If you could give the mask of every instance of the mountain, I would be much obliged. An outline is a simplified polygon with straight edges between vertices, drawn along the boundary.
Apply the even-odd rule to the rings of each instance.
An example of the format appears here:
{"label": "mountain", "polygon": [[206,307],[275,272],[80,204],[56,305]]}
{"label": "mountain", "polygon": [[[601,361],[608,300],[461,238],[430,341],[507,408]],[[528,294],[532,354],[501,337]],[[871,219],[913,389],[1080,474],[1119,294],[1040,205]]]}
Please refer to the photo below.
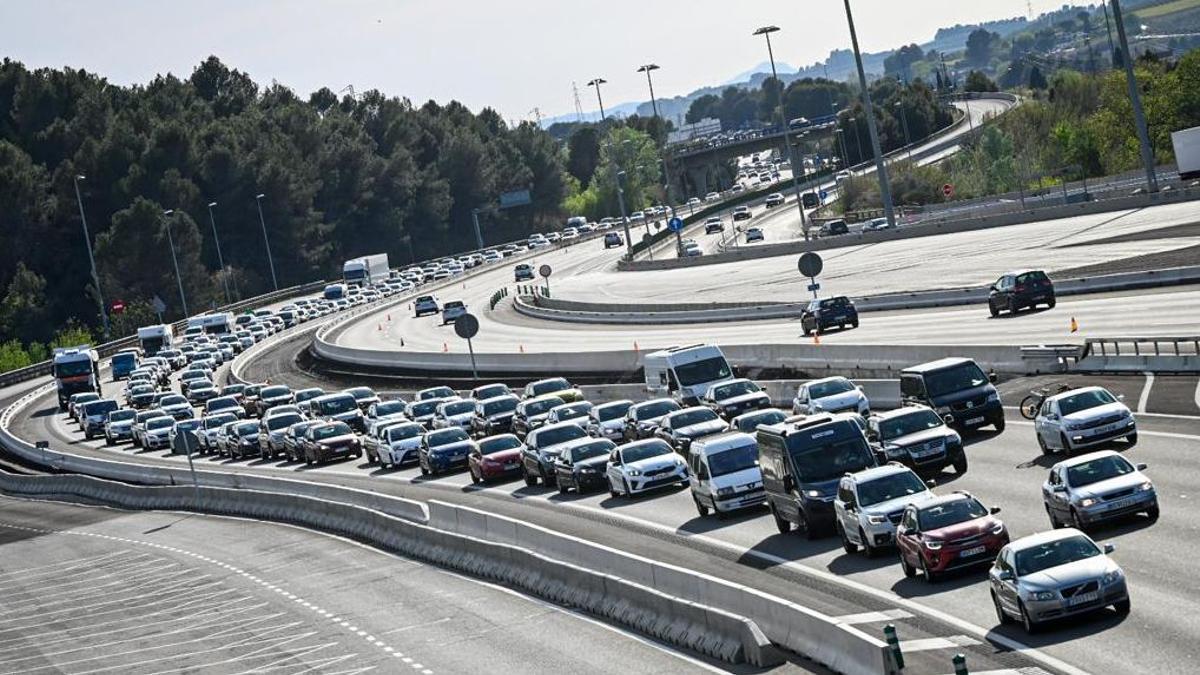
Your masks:
{"label": "mountain", "polygon": [[[765,61],[750,69],[739,74],[725,81],[721,86],[725,86],[741,84],[753,80],[755,75],[760,75],[764,78],[771,73],[771,65],[769,61]],[[777,72],[786,73],[794,72],[798,69],[784,62],[776,62],[776,68]]]}

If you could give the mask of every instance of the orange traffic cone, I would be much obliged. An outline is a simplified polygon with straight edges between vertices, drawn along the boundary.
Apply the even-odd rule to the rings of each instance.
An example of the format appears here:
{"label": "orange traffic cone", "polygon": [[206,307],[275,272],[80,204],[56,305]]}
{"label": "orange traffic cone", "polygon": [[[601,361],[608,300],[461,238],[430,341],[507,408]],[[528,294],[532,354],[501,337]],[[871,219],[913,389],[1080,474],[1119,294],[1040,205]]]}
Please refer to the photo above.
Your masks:
{"label": "orange traffic cone", "polygon": [[446,353],[448,352],[448,345],[445,341],[443,344],[443,352]]}
{"label": "orange traffic cone", "polygon": [[1079,328],[1078,322],[1076,321],[1075,317],[1071,317],[1070,322],[1070,333],[1074,333],[1078,332]]}

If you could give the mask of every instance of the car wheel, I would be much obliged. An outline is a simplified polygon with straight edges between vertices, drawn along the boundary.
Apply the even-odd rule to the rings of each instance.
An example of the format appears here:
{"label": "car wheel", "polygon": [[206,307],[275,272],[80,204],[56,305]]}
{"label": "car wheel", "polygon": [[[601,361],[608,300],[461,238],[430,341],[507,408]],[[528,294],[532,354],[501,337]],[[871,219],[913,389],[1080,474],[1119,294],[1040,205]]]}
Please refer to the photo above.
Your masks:
{"label": "car wheel", "polygon": [[106,446],[110,446],[114,444],[114,442],[111,438],[106,436],[105,443]]}
{"label": "car wheel", "polygon": [[1063,452],[1067,455],[1071,455],[1071,448],[1068,439],[1065,434],[1060,434],[1060,441],[1062,448]]}
{"label": "car wheel", "polygon": [[1045,505],[1046,513],[1050,523],[1052,529],[1060,529],[1062,526],[1055,515],[1053,511],[1049,505]]}
{"label": "car wheel", "polygon": [[609,479],[609,488],[610,498],[617,499],[619,495],[612,483]]}
{"label": "car wheel", "polygon": [[526,486],[531,487],[537,485],[537,478],[529,473],[527,470],[523,470],[523,478]]}
{"label": "car wheel", "polygon": [[1037,439],[1039,447],[1043,455],[1049,455],[1053,454],[1053,450],[1046,444],[1043,438],[1040,433],[1037,434]]}
{"label": "car wheel", "polygon": [[921,558],[921,570],[924,580],[928,583],[935,583],[937,579],[936,573],[929,569],[928,564],[923,555]]}
{"label": "car wheel", "polygon": [[961,475],[965,474],[968,469],[968,460],[964,450],[959,452],[959,455],[954,460],[952,464],[956,474]]}
{"label": "car wheel", "polygon": [[1049,309],[1051,309],[1055,308],[1056,304],[1056,298],[1052,297],[1048,302],[1047,305]]}
{"label": "car wheel", "polygon": [[865,531],[860,528],[860,539],[862,542],[862,548],[864,553],[867,558],[874,558],[877,554],[877,550],[871,544],[865,533]]}
{"label": "car wheel", "polygon": [[1018,312],[1018,308],[1015,302],[1012,298],[1009,298],[1006,304],[1007,311],[1011,314],[1015,314]]}
{"label": "car wheel", "polygon": [[859,327],[859,321],[860,320],[856,319],[851,322],[851,327],[855,329]]}
{"label": "car wheel", "polygon": [[632,492],[631,487],[627,479],[623,479],[623,496],[627,498],[632,498]]}
{"label": "car wheel", "polygon": [[998,599],[998,598],[994,591],[990,593],[999,623],[1002,625],[1007,625],[1011,623],[1012,619],[1003,609],[1001,604]]}
{"label": "car wheel", "polygon": [[810,336],[812,331],[812,329],[802,323],[802,325],[803,335],[806,337]]}
{"label": "car wheel", "polygon": [[1024,630],[1028,634],[1035,634],[1038,630],[1040,626],[1030,616],[1022,602],[1019,606],[1020,608],[1021,618]]}
{"label": "car wheel", "polygon": [[472,483],[473,484],[479,484],[480,480],[476,472],[473,468],[469,471]]}
{"label": "car wheel", "polygon": [[1131,601],[1129,597],[1123,600],[1114,604],[1114,608],[1118,614],[1124,616],[1129,614],[1131,610]]}
{"label": "car wheel", "polygon": [[560,495],[567,494],[568,490],[568,487],[560,481],[558,481],[558,492]]}
{"label": "car wheel", "polygon": [[423,464],[421,464],[420,467],[420,473],[424,476],[428,476],[430,472],[428,468]]}
{"label": "car wheel", "polygon": [[916,572],[915,568],[912,567],[903,553],[900,553],[900,564],[903,572],[906,578],[911,578],[915,576]]}
{"label": "car wheel", "polygon": [[999,315],[999,310],[993,303],[989,302],[989,312],[991,317],[994,318]]}
{"label": "car wheel", "polygon": [[693,499],[698,513],[700,517],[706,517],[709,512],[709,508],[702,504],[697,496],[693,495]]}
{"label": "car wheel", "polygon": [[846,554],[855,554],[858,550],[858,546],[850,541],[843,526],[838,522],[836,528],[840,537],[843,549]]}
{"label": "car wheel", "polygon": [[997,414],[992,423],[995,429],[998,433],[1002,433],[1005,429],[1006,421],[1002,411],[1001,413]]}
{"label": "car wheel", "polygon": [[1138,436],[1137,432],[1129,434],[1126,438],[1129,446],[1137,445],[1136,444],[1138,440]]}
{"label": "car wheel", "polygon": [[1086,532],[1086,526],[1076,509],[1072,508],[1070,514],[1071,526],[1082,532]]}
{"label": "car wheel", "polygon": [[1158,504],[1156,503],[1147,509],[1146,513],[1150,520],[1154,521],[1158,519],[1160,514],[1160,510]]}

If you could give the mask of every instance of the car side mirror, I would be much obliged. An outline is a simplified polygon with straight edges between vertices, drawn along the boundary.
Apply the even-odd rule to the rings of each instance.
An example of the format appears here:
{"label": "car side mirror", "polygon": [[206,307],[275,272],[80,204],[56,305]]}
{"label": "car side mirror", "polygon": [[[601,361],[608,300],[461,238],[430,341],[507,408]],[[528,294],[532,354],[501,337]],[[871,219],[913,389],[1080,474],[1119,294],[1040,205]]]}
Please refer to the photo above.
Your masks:
{"label": "car side mirror", "polygon": [[926,486],[931,489],[937,487],[937,485],[936,480],[932,479],[930,479],[925,481]]}
{"label": "car side mirror", "polygon": [[1136,469],[1139,471],[1145,471],[1148,467],[1149,466],[1145,463],[1140,463],[1136,465]]}
{"label": "car side mirror", "polygon": [[1109,543],[1105,543],[1103,546],[1103,550],[1105,554],[1112,554],[1116,549],[1115,544]]}
{"label": "car side mirror", "polygon": [[1002,508],[998,506],[994,506],[989,509],[989,511],[991,515],[995,515],[1001,512]]}
{"label": "car side mirror", "polygon": [[994,284],[989,287],[990,291],[994,292],[998,292],[998,287]]}
{"label": "car side mirror", "polygon": [[998,374],[993,371],[988,373],[988,379],[990,383],[995,384],[997,383],[999,379]]}
{"label": "car side mirror", "polygon": [[1052,487],[1052,492],[1063,493],[1067,492],[1067,486],[1059,484]]}
{"label": "car side mirror", "polygon": [[1116,397],[1118,401],[1122,401],[1122,403],[1125,399],[1125,395],[1124,394],[1120,394]]}
{"label": "car side mirror", "polygon": [[1016,577],[1011,571],[1003,570],[998,573],[997,577],[1000,581],[1009,582],[1014,581]]}

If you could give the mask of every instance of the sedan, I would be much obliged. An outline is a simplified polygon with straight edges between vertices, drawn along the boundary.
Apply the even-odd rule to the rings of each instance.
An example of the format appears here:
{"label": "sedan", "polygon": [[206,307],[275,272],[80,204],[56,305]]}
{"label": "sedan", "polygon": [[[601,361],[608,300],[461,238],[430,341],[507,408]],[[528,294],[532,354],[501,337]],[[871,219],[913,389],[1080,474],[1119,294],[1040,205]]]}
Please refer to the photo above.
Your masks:
{"label": "sedan", "polygon": [[763,408],[770,407],[770,397],[757,384],[750,380],[741,378],[715,384],[709,387],[708,391],[700,397],[700,404],[709,408],[725,419],[731,419],[742,413]]}
{"label": "sedan", "polygon": [[687,466],[668,443],[660,439],[649,439],[618,446],[610,455],[606,472],[606,477],[610,494],[613,498],[630,497],[643,492],[670,485],[689,487],[690,481]]}
{"label": "sedan", "polygon": [[376,444],[375,458],[385,468],[397,467],[403,464],[417,460],[422,437],[426,431],[423,425],[413,422],[403,421],[388,425],[381,430]]}
{"label": "sedan", "polygon": [[1137,513],[1145,513],[1153,521],[1160,515],[1155,486],[1142,472],[1148,467],[1144,464],[1133,465],[1119,453],[1109,450],[1087,454],[1060,462],[1052,467],[1042,489],[1043,502],[1052,526],[1057,528],[1067,524],[1081,531],[1102,522]]}
{"label": "sedan", "polygon": [[1035,431],[1039,446],[1044,454],[1062,451],[1069,454],[1075,450],[1103,445],[1121,437],[1131,445],[1137,442],[1137,425],[1132,412],[1121,400],[1102,387],[1086,387],[1072,390],[1049,397],[1042,403],[1034,420]]}
{"label": "sedan", "polygon": [[691,444],[696,439],[728,430],[728,424],[709,408],[696,406],[670,413],[664,417],[655,433],[656,437],[668,442],[685,457]]}
{"label": "sedan", "polygon": [[786,420],[788,416],[782,411],[771,407],[741,414],[733,418],[730,422],[731,429],[744,433],[754,434],[759,426],[777,424]]}
{"label": "sedan", "polygon": [[604,485],[609,456],[617,446],[612,440],[590,438],[575,442],[562,451],[555,465],[556,479],[559,493],[564,494],[573,489],[578,493],[590,488],[598,488]]}
{"label": "sedan", "polygon": [[467,466],[469,453],[478,446],[460,426],[426,432],[423,437],[418,453],[418,460],[422,475],[436,475],[453,469]]}
{"label": "sedan", "polygon": [[993,516],[1000,511],[999,507],[987,508],[971,495],[964,492],[956,492],[923,503],[907,506],[896,531],[896,541],[902,569],[906,577],[914,577],[919,571],[927,582],[932,582],[941,574],[954,570],[992,562],[1001,548],[1009,543],[1009,534],[1003,522]]}
{"label": "sedan", "polygon": [[1069,528],[1030,535],[1013,542],[1000,551],[989,573],[990,594],[999,622],[1004,625],[1019,620],[1027,633],[1035,633],[1045,621],[1093,611],[1112,605],[1120,615],[1128,615],[1131,605],[1124,571],[1108,556],[1116,547],[1106,543],[1102,549],[1083,532]]}
{"label": "sedan", "polygon": [[362,451],[358,438],[348,424],[341,422],[331,422],[314,425],[306,430],[304,442],[302,446],[305,463],[309,465],[316,464],[321,464],[336,457],[362,457]]}
{"label": "sedan", "polygon": [[501,434],[482,438],[468,456],[468,467],[473,483],[488,483],[498,478],[519,475],[521,470],[521,458],[523,443],[513,434]]}
{"label": "sedan", "polygon": [[582,426],[569,422],[565,422],[555,425],[542,426],[530,433],[525,440],[525,446],[522,453],[522,473],[527,486],[536,485],[539,479],[549,485],[556,479],[554,464],[562,451],[573,441],[588,437]]}
{"label": "sedan", "polygon": [[758,242],[764,241],[764,233],[762,229],[758,227],[753,227],[745,229],[745,243]]}
{"label": "sedan", "polygon": [[807,382],[799,386],[793,402],[793,414],[811,415],[820,412],[853,412],[865,417],[870,415],[870,403],[862,388],[857,386],[849,379],[839,376],[835,376]]}

